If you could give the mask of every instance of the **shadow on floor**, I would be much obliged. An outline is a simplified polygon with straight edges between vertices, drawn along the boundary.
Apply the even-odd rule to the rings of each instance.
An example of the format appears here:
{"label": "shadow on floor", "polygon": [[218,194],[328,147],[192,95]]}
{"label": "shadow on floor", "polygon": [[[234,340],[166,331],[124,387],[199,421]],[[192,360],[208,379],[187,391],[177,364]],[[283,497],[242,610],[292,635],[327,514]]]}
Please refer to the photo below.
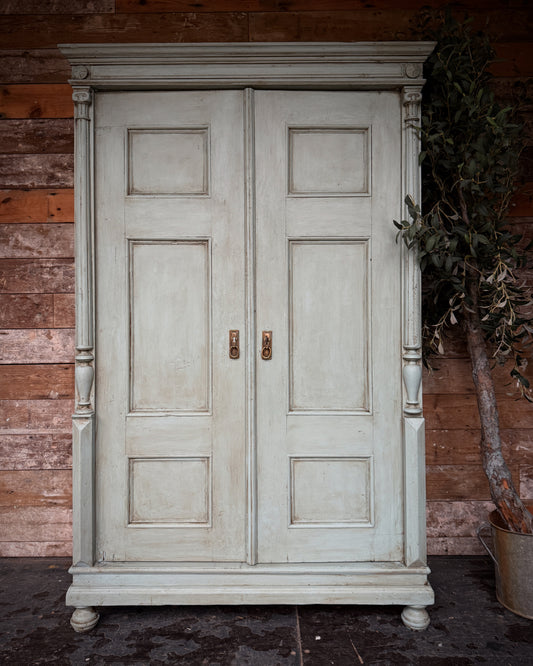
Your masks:
{"label": "shadow on floor", "polygon": [[436,593],[436,604],[430,609],[431,625],[425,632],[414,632],[404,627],[400,619],[400,606],[316,606],[110,607],[101,609],[101,621],[89,634],[77,635],[69,625],[71,610],[64,606],[65,592],[69,584],[68,561],[62,558],[42,558],[0,559],[0,664],[31,666],[36,664],[69,665],[157,666],[161,664],[260,666],[292,665],[311,666],[375,664],[397,666],[412,664],[422,666],[485,664],[504,666],[533,666],[533,621],[516,616],[499,605],[495,598],[492,563],[485,557],[432,557],[429,562],[433,572],[430,579]]}

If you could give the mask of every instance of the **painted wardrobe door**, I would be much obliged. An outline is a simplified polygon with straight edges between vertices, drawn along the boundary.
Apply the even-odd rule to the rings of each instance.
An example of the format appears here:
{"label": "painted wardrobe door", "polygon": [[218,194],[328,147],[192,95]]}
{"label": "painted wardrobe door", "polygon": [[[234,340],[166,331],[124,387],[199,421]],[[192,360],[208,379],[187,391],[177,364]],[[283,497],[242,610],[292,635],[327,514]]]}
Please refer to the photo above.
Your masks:
{"label": "painted wardrobe door", "polygon": [[257,262],[257,331],[272,331],[272,360],[257,360],[258,560],[264,562],[401,561],[403,553],[402,496],[401,379],[398,358],[401,343],[400,266],[391,213],[400,207],[400,102],[397,93],[350,92],[257,92],[256,96]]}
{"label": "painted wardrobe door", "polygon": [[242,93],[238,91],[211,92],[155,92],[103,93],[96,96],[96,156],[97,332],[98,366],[96,396],[99,417],[97,440],[97,551],[99,560],[143,561],[241,561],[245,559],[245,422],[244,359],[230,360],[228,352],[228,330],[239,329],[244,338],[243,126]]}

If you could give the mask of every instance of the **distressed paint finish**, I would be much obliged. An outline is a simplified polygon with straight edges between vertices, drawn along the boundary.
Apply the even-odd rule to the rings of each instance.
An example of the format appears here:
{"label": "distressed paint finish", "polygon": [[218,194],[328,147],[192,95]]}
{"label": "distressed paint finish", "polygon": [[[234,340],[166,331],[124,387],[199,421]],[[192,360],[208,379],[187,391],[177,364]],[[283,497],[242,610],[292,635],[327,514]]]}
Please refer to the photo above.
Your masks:
{"label": "distressed paint finish", "polygon": [[[378,224],[401,199],[401,100],[396,93],[298,93],[250,92],[146,93],[134,92],[97,95],[96,138],[97,163],[102,166],[95,175],[97,186],[96,217],[98,245],[96,249],[97,290],[106,297],[98,299],[98,339],[100,369],[96,381],[96,403],[91,395],[93,349],[95,342],[91,332],[93,234],[92,230],[91,139],[92,109],[91,86],[117,86],[129,76],[128,87],[132,87],[131,72],[123,69],[122,64],[140,56],[129,47],[95,49],[89,66],[84,65],[84,53],[79,47],[62,47],[70,55],[75,79],[77,190],[76,204],[78,265],[77,286],[78,315],[77,320],[77,409],[74,418],[74,582],[69,591],[68,602],[77,607],[72,622],[75,630],[84,630],[98,619],[91,606],[110,603],[163,603],[201,603],[282,602],[289,594],[292,601],[397,603],[407,605],[402,618],[412,629],[423,629],[429,619],[423,607],[432,602],[432,591],[427,587],[424,546],[423,519],[417,515],[423,505],[423,422],[418,405],[418,383],[413,391],[407,378],[406,426],[416,425],[414,438],[408,428],[405,435],[406,460],[401,464],[401,366],[399,357],[388,393],[376,378],[384,376],[395,361],[384,353],[393,328],[398,343],[389,346],[398,350],[401,332],[400,256],[395,247],[393,230]],[[283,449],[279,448],[281,462],[272,456],[269,463],[266,443],[283,441],[275,434],[276,424],[284,422],[287,406],[278,402],[286,382],[279,373],[288,350],[283,351],[283,333],[291,316],[284,308],[289,292],[285,284],[289,269],[285,266],[287,243],[307,243],[307,235],[312,253],[305,253],[293,262],[293,300],[305,299],[313,278],[314,253],[322,250],[319,257],[355,262],[354,281],[363,285],[354,302],[347,306],[347,294],[341,293],[336,308],[344,309],[345,316],[363,319],[363,328],[357,330],[354,361],[357,367],[373,364],[373,379],[369,375],[357,389],[355,397],[334,395],[334,404],[325,404],[323,394],[308,396],[302,401],[294,384],[288,410],[306,426],[292,443],[293,479],[291,494],[275,493],[283,504],[292,503],[293,533],[290,537],[285,526],[275,524],[274,532],[265,539],[270,520],[265,499],[277,486],[271,482],[283,467]],[[199,78],[203,70],[197,59],[190,69],[187,59],[192,55],[213,67],[224,53],[223,65],[216,74],[231,87],[239,88],[249,78],[275,88],[282,79],[288,85],[299,86],[304,82],[326,88],[335,80],[335,86],[355,89],[406,84],[413,90],[422,84],[420,66],[426,46],[404,45],[321,46],[319,60],[312,46],[283,46],[283,68],[292,57],[297,68],[272,69],[269,65],[278,58],[277,47],[262,45],[247,48],[175,46],[141,47],[142,67],[136,67],[135,86],[154,88],[154,76],[174,87],[208,87],[208,78]],[[211,256],[213,271],[207,282],[213,290],[213,298],[194,299],[198,307],[212,323],[213,359],[212,386],[207,392],[213,399],[213,449],[207,448],[200,413],[210,417],[211,401],[189,401],[184,392],[170,402],[161,393],[162,385],[138,401],[146,370],[134,353],[144,332],[143,320],[151,321],[160,315],[150,309],[157,300],[144,297],[143,279],[150,285],[151,268],[158,260],[139,261],[157,252],[164,258],[165,253],[188,252],[176,265],[176,270],[185,270],[195,277],[193,287],[205,292],[204,272],[205,257]],[[246,400],[253,405],[255,385],[240,372],[231,382],[229,370],[241,367],[224,354],[220,356],[220,345],[226,345],[228,329],[238,327],[245,308],[252,314],[254,299],[249,286],[247,299],[234,285],[234,274],[224,277],[221,261],[224,251],[232,260],[224,265],[242,273],[246,265],[256,276],[258,330],[279,330],[272,359],[257,365],[256,389],[269,385],[270,393],[257,401],[258,422],[240,417],[233,423],[240,402],[232,398],[232,411],[227,414],[220,407],[222,385],[226,398],[236,390],[242,394],[246,385],[252,392]],[[319,140],[337,146],[335,150],[342,156],[342,150],[331,124],[334,120],[344,128],[354,123],[353,138],[361,152],[362,169],[346,154],[346,167],[352,170],[349,180],[321,178],[320,163],[313,169],[302,169],[296,162],[321,133]],[[152,174],[143,168],[153,151],[145,149],[151,143],[156,155],[165,150],[159,139],[164,130],[180,150],[193,151],[188,162],[199,167],[188,173],[176,172],[176,179],[154,186]],[[363,497],[354,497],[354,506],[347,512],[338,501],[324,505],[321,522],[313,524],[314,534],[308,524],[315,512],[306,497],[309,475],[315,479],[317,471],[325,493],[354,478],[365,485]],[[254,195],[250,195],[252,184],[246,186],[247,196],[224,201],[226,208],[245,200],[247,214],[245,219],[242,210],[231,218],[237,228],[230,233],[232,244],[227,245],[226,224],[213,227],[203,211],[208,192],[213,205],[218,205],[219,188],[230,176],[233,184],[222,191],[235,191],[251,178],[258,182]],[[315,127],[313,136],[298,131],[298,141],[291,150],[284,148],[280,159],[276,152],[264,164],[259,157],[270,152],[262,142],[269,136],[273,147],[278,139],[270,132],[265,133],[263,120],[274,116],[282,148],[285,141],[284,126],[273,112],[276,94],[289,102],[287,118],[297,127]],[[268,199],[263,188],[266,179],[254,171],[261,165],[282,178],[269,195],[279,201],[287,200],[286,229],[273,229],[262,223],[263,207]],[[244,447],[237,448],[236,425],[247,422],[247,433],[257,432],[257,467],[251,447],[245,468],[252,473],[257,470],[257,504],[254,491],[246,498],[234,473],[245,460]],[[363,448],[346,458],[349,447],[345,420],[348,415],[360,420],[361,434],[367,429],[361,419],[374,420],[380,434],[373,449],[372,439],[363,435]],[[419,343],[415,324],[418,302],[407,299],[405,307],[406,362],[413,364],[412,353]],[[230,164],[238,165],[236,173],[228,168],[222,173],[218,164],[220,147],[230,132],[237,132],[240,139],[232,140],[230,154],[244,144],[247,150]],[[232,527],[225,521],[224,496],[220,491],[231,477],[222,468],[233,471],[232,489],[241,494],[240,503],[232,499]],[[368,211],[372,205],[376,228],[351,228],[349,206]],[[309,435],[321,428],[326,439],[339,439],[338,454],[319,452]],[[367,298],[375,298],[372,312],[383,320],[392,312],[391,326],[379,328],[377,320],[374,325],[373,345],[375,356],[369,350],[370,307],[365,315]],[[164,318],[159,332],[152,334],[160,337],[154,352],[168,365],[169,342]],[[163,579],[155,572],[152,576],[140,562],[161,559],[170,563],[172,572]],[[121,575],[103,573],[98,560],[93,565],[96,534],[97,558],[127,564]],[[93,427],[95,407],[107,430],[99,429],[98,462],[99,476],[94,477],[95,456]],[[254,217],[256,222],[256,263],[244,259],[244,250],[254,238],[249,229]],[[225,314],[232,309],[228,294],[239,295],[231,325],[222,322],[218,308],[223,302]],[[384,450],[377,441],[396,442],[394,449],[395,464],[384,465]],[[187,361],[188,337],[179,331],[175,334],[177,352]],[[379,177],[377,167],[385,149],[385,136],[397,158],[382,163]],[[313,207],[312,199],[319,201],[310,228],[303,232],[300,223]],[[254,529],[242,529],[239,517],[244,510],[248,520],[257,520],[257,552]],[[404,146],[406,164],[416,162],[415,142],[407,142]],[[124,435],[126,439],[125,449],[129,458],[128,477],[113,471],[125,468],[117,462],[124,454]],[[372,255],[375,266],[370,276],[369,255],[364,247],[371,235],[376,240]],[[161,277],[165,294],[165,283],[173,280],[178,285],[184,282],[184,276],[168,275],[163,271]],[[232,449],[220,449],[216,439],[222,432],[229,441],[235,440]],[[208,573],[209,569],[188,563],[192,559],[210,562],[220,574]],[[226,113],[224,123],[220,123],[217,114],[231,98],[233,113]],[[169,482],[172,465],[182,480],[175,492]],[[409,281],[405,293],[415,286],[416,271],[408,269],[404,277]],[[203,263],[195,259],[191,249],[205,246]],[[185,502],[183,489],[187,476],[196,481],[186,494],[190,501]],[[232,564],[226,559],[258,561],[250,567]],[[334,213],[328,215],[333,226],[328,231],[322,223],[329,206]],[[381,49],[386,51],[382,61],[366,60],[371,52],[375,55]],[[128,319],[133,322],[129,354],[126,348]],[[293,378],[299,373],[308,371],[303,360],[293,368]],[[320,413],[336,415],[337,422],[320,422]],[[96,491],[103,509],[95,512],[91,500]],[[179,300],[179,311],[188,311],[193,307],[189,301]],[[373,152],[370,152],[370,126],[376,124]],[[130,593],[127,588],[134,580],[141,584],[138,593]],[[202,344],[204,326],[197,323],[197,344]],[[112,515],[105,508],[111,504],[126,507]],[[392,510],[386,495],[392,488],[396,501]],[[383,416],[396,404],[395,418],[387,420]],[[328,546],[320,530],[329,529],[331,540]],[[173,439],[178,424],[184,430],[174,444]],[[396,272],[397,279],[386,278],[385,268]],[[253,74],[242,68],[242,62],[257,68]],[[390,200],[378,193],[385,191],[385,182],[389,185]],[[235,457],[221,467],[220,460],[223,455]],[[115,284],[115,290],[103,290],[99,284]],[[176,541],[172,529],[188,535]],[[401,469],[412,466],[413,471],[402,478]],[[282,551],[271,551],[275,541],[281,542]],[[146,103],[150,108],[150,126],[146,124]],[[380,122],[388,129],[387,120],[395,130],[380,131]],[[335,271],[326,270],[332,283],[333,294]],[[130,387],[125,381],[130,356]],[[165,492],[159,494],[157,486],[158,474]],[[359,523],[366,531],[364,538],[356,531]],[[169,377],[166,385],[171,396],[173,378]],[[124,219],[124,225],[110,224],[113,219]],[[95,590],[94,585],[108,588],[104,594]],[[176,66],[183,60],[186,68],[180,73]],[[172,122],[166,114],[168,106],[173,108]],[[294,309],[292,319],[305,319]],[[136,161],[135,151],[143,153],[142,161]],[[223,220],[228,211],[220,211],[216,217]],[[322,567],[314,571],[312,563],[323,562]],[[194,236],[187,225],[194,219]],[[254,347],[243,352],[248,355],[257,353]],[[398,55],[408,60],[407,64],[398,63]],[[187,587],[192,581],[196,585],[192,594]],[[350,345],[346,343],[345,355],[350,358]],[[302,159],[308,161],[315,155],[312,151]],[[199,374],[195,384],[197,388],[203,385]],[[109,71],[115,72],[116,80],[109,79]],[[338,107],[336,117],[332,119],[331,110]],[[181,206],[184,213],[171,215]],[[281,284],[285,297],[277,295]],[[169,292],[170,314],[174,311]],[[370,69],[376,81],[368,80]],[[345,458],[350,465],[338,466]],[[183,318],[194,323],[196,316]],[[130,238],[128,252],[124,237]],[[107,254],[114,249],[113,262]],[[338,104],[330,105],[335,94]],[[278,380],[268,379],[269,371]],[[255,152],[255,168],[250,164]],[[406,484],[402,503],[402,483]],[[114,336],[105,333],[110,326]],[[220,368],[227,366],[225,372],[220,376]],[[207,140],[198,139],[203,131]],[[128,531],[121,527],[129,521]],[[195,107],[194,117],[187,114]],[[282,175],[291,172],[287,181]],[[283,220],[283,216],[277,215],[273,219]],[[236,541],[235,526],[240,533]],[[263,262],[270,257],[268,268]],[[188,447],[198,446],[194,453]],[[350,253],[343,259],[344,249]],[[212,116],[205,116],[208,107]],[[272,281],[272,271],[278,276]],[[283,166],[289,163],[289,172]],[[247,125],[244,133],[243,119]]]}

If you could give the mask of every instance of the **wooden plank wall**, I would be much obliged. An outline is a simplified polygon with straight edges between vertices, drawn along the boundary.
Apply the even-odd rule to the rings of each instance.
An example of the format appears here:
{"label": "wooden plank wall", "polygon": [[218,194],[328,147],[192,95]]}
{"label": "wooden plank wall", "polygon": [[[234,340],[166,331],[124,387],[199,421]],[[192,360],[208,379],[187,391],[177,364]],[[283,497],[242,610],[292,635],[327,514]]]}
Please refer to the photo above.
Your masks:
{"label": "wooden plank wall", "polygon": [[[72,106],[67,65],[56,48],[57,42],[339,41],[422,39],[425,31],[421,6],[445,4],[434,0],[94,0],[3,0],[0,6],[0,270],[0,556],[41,556],[70,554],[71,453],[70,417],[73,407],[73,171]],[[472,534],[490,506],[488,488],[479,464],[478,421],[464,345],[453,341],[434,374],[426,378],[428,532],[430,553],[481,553]],[[533,33],[529,0],[469,0],[455,6],[472,14],[476,25],[489,33],[502,60],[493,66],[498,91],[505,98],[522,88],[527,121],[521,190],[514,201],[513,216],[516,226],[533,237]],[[498,371],[498,390],[505,441],[523,497],[533,499],[533,406],[515,400],[503,371]]]}

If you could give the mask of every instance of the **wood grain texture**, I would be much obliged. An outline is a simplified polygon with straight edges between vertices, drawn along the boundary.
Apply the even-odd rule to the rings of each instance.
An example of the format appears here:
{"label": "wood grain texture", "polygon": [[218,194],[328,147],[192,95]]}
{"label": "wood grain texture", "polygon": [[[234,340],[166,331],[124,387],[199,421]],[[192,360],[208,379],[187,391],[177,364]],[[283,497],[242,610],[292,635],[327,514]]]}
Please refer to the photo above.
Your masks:
{"label": "wood grain texture", "polygon": [[69,258],[74,256],[74,227],[73,223],[63,224],[0,224],[0,258],[26,258],[35,257],[58,258]]}
{"label": "wood grain texture", "polygon": [[476,537],[465,537],[445,536],[447,537],[428,538],[427,543],[427,549],[428,555],[486,555],[486,551]]}
{"label": "wood grain texture", "polygon": [[13,508],[9,507],[0,507],[0,554],[7,544],[30,542],[48,543],[52,539],[59,542],[71,540],[71,526],[72,510],[63,506],[30,506]]}
{"label": "wood grain texture", "polygon": [[[428,501],[433,500],[490,500],[490,494],[488,484],[481,465],[428,465],[426,471],[426,491]],[[512,470],[517,479],[518,466],[513,466]]]}
{"label": "wood grain texture", "polygon": [[0,153],[6,154],[11,153],[17,154],[32,153],[73,153],[73,120],[69,119],[5,119],[0,122]]}
{"label": "wood grain texture", "polygon": [[51,294],[0,294],[0,328],[9,329],[40,328],[48,328],[54,326],[54,296]]}
{"label": "wood grain texture", "polygon": [[[74,366],[70,364],[41,364],[31,365],[8,365],[3,367],[0,379],[0,400],[31,400],[72,398],[74,394]],[[53,407],[50,403],[49,408]]]}
{"label": "wood grain texture", "polygon": [[[480,431],[475,429],[426,430],[426,464],[481,464],[480,451]],[[530,460],[533,449],[533,429],[524,429],[512,428],[510,429],[502,429],[501,433],[503,450],[506,458],[517,463],[526,463]]]}
{"label": "wood grain texture", "polygon": [[55,259],[0,259],[0,293],[43,293],[74,292],[74,264],[73,260],[59,258]]}
{"label": "wood grain texture", "polygon": [[71,418],[74,408],[73,399],[54,399],[32,400],[16,399],[14,400],[0,400],[0,431],[3,436],[7,434],[21,434],[25,435],[36,432],[71,434]]}
{"label": "wood grain texture", "polygon": [[0,14],[77,14],[104,13],[112,13],[114,10],[115,0],[3,0],[0,9]]}
{"label": "wood grain texture", "polygon": [[528,182],[520,186],[516,193],[515,193],[511,203],[510,211],[513,216],[533,216],[533,182]]}
{"label": "wood grain texture", "polygon": [[68,434],[31,433],[27,434],[9,435],[3,434],[0,439],[0,470],[58,469],[70,469],[72,462],[71,450],[72,446],[72,437]]}
{"label": "wood grain texture", "polygon": [[72,189],[61,189],[53,190],[47,189],[31,190],[26,189],[22,190],[0,190],[0,223],[14,223],[74,222],[74,193]]}
{"label": "wood grain texture", "polygon": [[451,534],[457,537],[475,537],[477,527],[486,520],[488,515],[494,508],[491,501],[473,501],[428,501],[426,513],[428,538],[446,537]]}
{"label": "wood grain texture", "polygon": [[54,506],[70,508],[72,477],[70,470],[28,470],[22,471],[16,470],[14,471],[0,471],[0,507],[37,507]]}
{"label": "wood grain texture", "polygon": [[[520,495],[522,499],[533,500],[533,465],[529,464],[520,466],[520,475],[519,479],[520,485]],[[532,462],[531,457],[528,462],[530,463]]]}
{"label": "wood grain texture", "polygon": [[32,50],[20,49],[18,44],[16,49],[9,50],[4,47],[0,51],[0,82],[4,84],[13,83],[66,83],[71,73],[71,68],[57,48],[45,49],[40,48]]}
{"label": "wood grain texture", "polygon": [[[393,9],[414,10],[426,7],[440,8],[448,4],[446,0],[374,0],[370,2],[366,0],[204,0],[200,1],[190,0],[116,0],[116,11],[125,13],[178,12],[190,11],[197,12],[219,12],[228,11],[267,12],[271,11],[294,12],[317,11],[326,9],[330,11],[350,11],[366,9],[387,10]],[[467,4],[469,8],[490,9],[501,8],[502,4],[501,0],[468,0]],[[513,4],[514,9],[527,8],[527,0],[516,0]]]}
{"label": "wood grain texture", "polygon": [[46,154],[44,155],[0,155],[0,188],[73,188],[73,154]]}
{"label": "wood grain texture", "polygon": [[[533,42],[526,40],[520,43],[509,43],[512,39],[505,34],[505,43],[497,43],[493,44],[496,54],[497,60],[491,65],[490,70],[493,75],[497,77],[529,77],[533,75]],[[530,19],[527,24],[530,31]]]}
{"label": "wood grain texture", "polygon": [[75,299],[74,294],[54,294],[54,328],[74,328],[75,324]]}
{"label": "wood grain texture", "polygon": [[134,14],[47,15],[22,15],[0,16],[0,30],[4,49],[33,49],[54,48],[59,43],[73,43],[78,42],[93,43],[200,42],[218,41],[223,42],[246,41],[248,37],[248,25],[247,14],[240,12],[221,13],[164,13],[141,16]]}
{"label": "wood grain texture", "polygon": [[[475,396],[471,394],[444,394],[442,395],[427,395],[424,399],[424,412],[426,419],[426,426],[429,430],[448,429],[479,429],[479,418]],[[517,428],[529,429],[533,421],[533,405],[506,395],[499,395],[498,400],[501,426],[506,429]]]}
{"label": "wood grain texture", "polygon": [[23,85],[5,85],[0,88],[0,118],[14,119],[19,118],[73,118],[72,88],[66,84],[41,84]]}
{"label": "wood grain texture", "polygon": [[37,542],[33,541],[7,542],[0,542],[0,557],[66,557],[72,555],[72,550],[71,539],[67,541],[57,541]]}
{"label": "wood grain texture", "polygon": [[13,364],[70,363],[74,362],[74,329],[26,329],[0,330],[0,364]]}
{"label": "wood grain texture", "polygon": [[[382,11],[371,7],[353,11],[287,12],[259,12],[250,14],[250,41],[345,41],[420,40],[428,37],[428,26],[423,16],[418,12],[398,8]],[[474,27],[482,30],[494,40],[502,42],[502,25],[505,25],[505,40],[527,42],[531,37],[527,11],[498,11],[494,10],[488,13],[484,11],[469,11]],[[505,46],[502,51],[512,63],[513,76],[529,76],[530,65],[526,65],[525,58],[526,48],[511,53]],[[509,69],[497,69],[493,74],[507,77]]]}

